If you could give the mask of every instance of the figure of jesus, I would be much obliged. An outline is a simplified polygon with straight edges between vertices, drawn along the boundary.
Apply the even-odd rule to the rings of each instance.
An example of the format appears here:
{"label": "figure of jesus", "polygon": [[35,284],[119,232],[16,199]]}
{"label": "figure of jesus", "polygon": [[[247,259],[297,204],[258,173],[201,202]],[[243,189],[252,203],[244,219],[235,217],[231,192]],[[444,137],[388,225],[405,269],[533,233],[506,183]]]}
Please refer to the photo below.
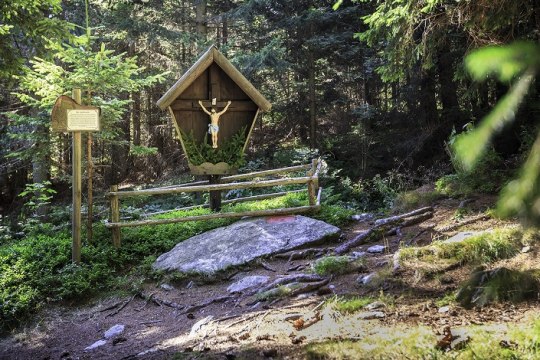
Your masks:
{"label": "figure of jesus", "polygon": [[207,126],[209,127],[208,133],[212,135],[212,147],[217,148],[219,125],[219,120],[221,116],[226,112],[231,104],[231,101],[228,102],[224,109],[220,112],[216,112],[215,108],[212,107],[210,112],[205,107],[200,99],[198,102],[204,112],[210,116],[211,123]]}

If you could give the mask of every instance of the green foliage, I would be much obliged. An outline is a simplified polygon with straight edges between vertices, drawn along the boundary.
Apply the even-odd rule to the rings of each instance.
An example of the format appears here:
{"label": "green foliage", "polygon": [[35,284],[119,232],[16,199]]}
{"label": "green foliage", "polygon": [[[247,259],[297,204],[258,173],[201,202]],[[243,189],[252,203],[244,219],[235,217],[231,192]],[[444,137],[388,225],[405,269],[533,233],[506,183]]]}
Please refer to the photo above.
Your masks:
{"label": "green foliage", "polygon": [[[477,163],[493,135],[514,119],[519,106],[524,99],[527,92],[540,68],[540,48],[538,44],[518,42],[510,45],[497,47],[490,47],[478,50],[470,55],[466,60],[468,69],[475,79],[482,80],[487,74],[494,73],[502,82],[517,79],[508,92],[495,106],[476,130],[458,139],[454,145],[457,155],[466,169],[472,169]],[[520,214],[526,221],[537,223],[540,219],[540,166],[540,131],[521,170],[519,178],[511,182],[503,189],[498,206],[500,213],[505,216]]]}
{"label": "green foliage", "polygon": [[448,142],[448,146],[447,150],[456,174],[445,175],[436,181],[436,191],[444,195],[456,197],[467,196],[477,193],[495,193],[502,185],[509,175],[502,170],[503,160],[495,151],[492,147],[486,149],[482,156],[478,158],[474,171],[467,167],[460,156],[455,144],[460,143],[463,138],[468,137],[475,131],[472,126],[468,126],[465,132],[458,134],[453,131]]}
{"label": "green foliage", "polygon": [[246,140],[246,128],[244,127],[228,141],[221,145],[216,149],[211,146],[208,142],[208,134],[206,134],[203,142],[199,145],[195,139],[192,132],[188,134],[182,132],[182,139],[190,162],[194,165],[200,165],[205,162],[216,164],[223,161],[232,167],[237,168],[243,166],[245,163],[245,155],[243,150]]}
{"label": "green foliage", "polygon": [[350,298],[336,298],[332,303],[332,307],[338,311],[344,314],[350,314],[355,313],[376,300],[376,299],[369,297],[352,297]]}
{"label": "green foliage", "polygon": [[19,73],[25,62],[28,53],[35,52],[42,55],[47,42],[52,39],[62,40],[70,38],[69,29],[73,29],[73,25],[59,18],[62,9],[60,0],[11,0],[0,2],[0,78],[8,79],[13,75]]}
{"label": "green foliage", "polygon": [[159,152],[157,147],[152,147],[142,146],[132,145],[130,150],[130,154],[136,157],[142,157],[150,155],[155,155]]}
{"label": "green foliage", "polygon": [[26,198],[25,205],[28,208],[32,211],[35,210],[41,206],[47,204],[49,204],[53,196],[56,192],[55,190],[50,188],[52,182],[48,181],[44,181],[43,183],[38,183],[26,184],[25,188],[18,196],[22,198]]}
{"label": "green foliage", "polygon": [[433,261],[434,258],[443,259],[452,259],[464,263],[480,264],[485,263],[490,263],[502,259],[509,258],[517,254],[523,244],[523,231],[520,229],[494,229],[496,230],[483,232],[468,238],[460,242],[448,242],[440,241],[434,242],[430,247],[414,247],[404,248],[400,250],[400,257],[402,260],[413,259],[421,259]]}
{"label": "green foliage", "polygon": [[455,298],[463,307],[470,308],[474,306],[481,307],[494,302],[500,302],[504,301],[519,302],[528,299],[534,299],[538,298],[540,287],[539,276],[540,274],[538,270],[532,271],[521,271],[511,270],[503,267],[492,270],[482,270],[474,272],[469,279],[460,288]]}
{"label": "green foliage", "polygon": [[348,256],[325,256],[315,261],[312,266],[314,272],[320,276],[335,275],[344,274],[353,271],[363,263],[359,258],[359,261],[354,261]]}
{"label": "green foliage", "polygon": [[431,205],[433,204],[433,202],[441,198],[441,191],[428,191],[424,192],[418,191],[405,191],[407,192],[402,192],[397,195],[394,201],[393,210],[397,212],[405,212],[421,207]]}

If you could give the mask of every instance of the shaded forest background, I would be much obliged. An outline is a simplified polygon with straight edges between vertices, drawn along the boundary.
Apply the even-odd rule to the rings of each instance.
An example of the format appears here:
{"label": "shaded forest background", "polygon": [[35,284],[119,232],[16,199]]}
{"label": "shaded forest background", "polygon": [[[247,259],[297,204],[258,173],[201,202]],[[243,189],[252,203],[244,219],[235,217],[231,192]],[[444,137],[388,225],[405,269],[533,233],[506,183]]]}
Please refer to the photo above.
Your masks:
{"label": "shaded forest background", "polygon": [[[58,93],[38,94],[45,84],[29,84],[28,73],[39,71],[40,58],[64,69],[85,66],[79,57],[76,64],[61,56],[68,49],[57,44],[85,49],[87,55],[104,54],[103,43],[111,54],[124,54],[125,59],[135,57],[137,69],[125,74],[130,79],[145,79],[132,86],[118,86],[116,93],[105,88],[94,95],[115,113],[105,132],[95,135],[92,160],[96,167],[94,179],[98,188],[129,181],[146,183],[187,172],[187,164],[175,136],[169,115],[156,107],[156,101],[211,44],[215,44],[264,95],[273,105],[273,110],[258,120],[249,149],[248,167],[255,168],[289,165],[297,154],[323,155],[333,170],[335,179],[351,181],[406,174],[408,182],[419,185],[453,170],[447,144],[453,133],[463,131],[486,115],[509,88],[492,78],[482,83],[473,82],[464,69],[463,58],[473,50],[486,45],[506,44],[516,40],[540,41],[540,4],[534,0],[464,0],[343,1],[334,11],[334,1],[309,1],[261,0],[239,1],[183,0],[89,1],[87,19],[84,1],[15,0],[0,6],[0,214],[18,214],[26,200],[18,195],[31,185],[50,181],[59,198],[69,196],[71,143],[70,135],[49,132],[51,102],[44,101],[71,92],[67,82],[55,88]],[[512,168],[514,161],[534,139],[539,116],[538,99],[540,82],[537,78],[512,126],[495,140],[493,153],[497,160],[490,163],[488,171]],[[83,44],[80,40],[90,28],[91,40]],[[35,99],[41,106],[31,106]]]}

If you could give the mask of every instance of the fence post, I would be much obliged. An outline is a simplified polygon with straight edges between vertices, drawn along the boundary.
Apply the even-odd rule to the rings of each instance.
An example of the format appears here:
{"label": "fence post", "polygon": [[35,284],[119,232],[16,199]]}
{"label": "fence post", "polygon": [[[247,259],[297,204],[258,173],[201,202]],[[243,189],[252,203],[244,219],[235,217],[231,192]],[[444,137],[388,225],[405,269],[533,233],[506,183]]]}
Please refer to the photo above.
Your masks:
{"label": "fence post", "polygon": [[[315,206],[316,204],[316,196],[317,198],[316,190],[318,186],[318,179],[313,179],[313,178],[308,181],[308,191],[309,205],[311,206]],[[316,172],[318,159],[313,159],[312,162],[312,167],[308,172],[308,176],[313,177]]]}
{"label": "fence post", "polygon": [[[110,198],[110,221],[113,223],[117,223],[120,221],[119,206],[119,200],[117,195],[109,194]],[[115,248],[119,248],[121,244],[121,229],[118,227],[111,228],[112,234],[113,244]],[[111,192],[118,192],[118,185],[113,185],[109,188]]]}

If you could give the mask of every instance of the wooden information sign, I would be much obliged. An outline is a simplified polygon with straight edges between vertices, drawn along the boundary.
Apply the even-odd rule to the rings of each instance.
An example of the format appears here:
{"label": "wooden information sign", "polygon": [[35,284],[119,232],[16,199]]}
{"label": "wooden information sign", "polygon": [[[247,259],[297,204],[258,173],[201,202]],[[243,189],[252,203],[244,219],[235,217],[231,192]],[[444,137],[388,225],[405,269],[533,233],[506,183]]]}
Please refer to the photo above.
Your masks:
{"label": "wooden information sign", "polygon": [[85,109],[67,109],[67,131],[100,131],[99,108],[87,108]]}
{"label": "wooden information sign", "polygon": [[52,110],[51,119],[52,117],[52,130],[56,132],[90,131],[100,131],[100,111],[99,107],[81,105],[69,96],[61,95],[56,101]]}

